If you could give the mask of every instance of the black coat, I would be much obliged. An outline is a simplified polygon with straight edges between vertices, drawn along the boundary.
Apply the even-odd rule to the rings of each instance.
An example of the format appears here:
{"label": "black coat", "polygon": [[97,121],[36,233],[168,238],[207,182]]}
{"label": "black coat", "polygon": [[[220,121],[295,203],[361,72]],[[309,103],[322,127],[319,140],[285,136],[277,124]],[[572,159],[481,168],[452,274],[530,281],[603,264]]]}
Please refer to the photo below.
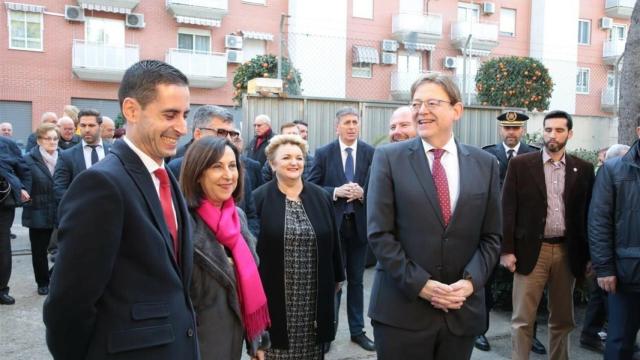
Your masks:
{"label": "black coat", "polygon": [[[262,177],[261,170],[261,166],[259,162],[250,158],[246,156],[242,155],[241,160],[245,171],[247,175],[245,178],[250,180],[251,192],[266,182]],[[264,163],[267,164],[267,162]]]}
{"label": "black coat", "polygon": [[[508,166],[508,162],[504,146],[502,142],[498,143],[489,145],[482,147],[482,149],[492,154],[497,158],[499,166],[500,176],[500,187],[502,187],[506,174]],[[537,151],[541,150],[538,147],[521,142],[516,156],[531,152]]]}
{"label": "black coat", "polygon": [[4,178],[11,186],[13,196],[16,204],[19,204],[21,200],[21,190],[31,191],[31,173],[23,158],[20,150],[14,141],[6,137],[0,136],[0,177]]}
{"label": "black coat", "polygon": [[617,276],[618,287],[624,291],[640,292],[640,213],[637,208],[640,203],[640,153],[639,144],[637,140],[624,157],[608,160],[598,171],[593,192],[593,196],[589,212],[588,230],[591,256],[593,267],[598,277]]}
{"label": "black coat", "polygon": [[260,167],[262,167],[266,160],[266,155],[265,151],[267,144],[268,146],[269,141],[274,135],[273,131],[269,129],[266,139],[262,142],[258,148],[256,148],[257,137],[254,137],[246,148],[246,156],[260,163]]}
{"label": "black coat", "polygon": [[29,167],[32,175],[32,188],[30,194],[32,200],[24,205],[22,216],[22,225],[29,228],[42,229],[50,229],[55,228],[57,211],[57,203],[54,195],[53,186],[53,176],[46,165],[40,152],[40,148],[37,144],[29,153],[24,156],[24,160]]}
{"label": "black coat", "polygon": [[[257,245],[257,252],[260,259],[259,269],[267,297],[272,324],[269,332],[273,348],[288,349],[286,301],[284,279],[285,275],[284,262],[285,196],[278,188],[277,181],[274,180],[263,185],[254,191],[256,206],[261,225]],[[300,196],[304,208],[316,235],[318,257],[317,262],[317,282],[316,315],[318,343],[332,341],[335,336],[334,307],[336,283],[343,281],[345,277],[340,252],[338,231],[332,211],[331,199],[322,188],[305,181]]]}

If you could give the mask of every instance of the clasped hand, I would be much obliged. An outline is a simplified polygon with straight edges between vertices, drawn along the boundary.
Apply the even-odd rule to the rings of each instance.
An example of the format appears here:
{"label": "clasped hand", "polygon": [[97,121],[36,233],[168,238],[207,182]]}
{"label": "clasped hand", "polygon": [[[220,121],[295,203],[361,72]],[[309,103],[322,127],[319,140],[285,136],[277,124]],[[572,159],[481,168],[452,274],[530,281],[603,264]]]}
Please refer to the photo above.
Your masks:
{"label": "clasped hand", "polygon": [[342,198],[346,198],[348,203],[355,200],[362,199],[364,192],[361,186],[357,183],[350,182],[342,185],[342,186],[336,188],[336,197]]}
{"label": "clasped hand", "polygon": [[429,301],[434,307],[448,313],[449,310],[460,309],[465,301],[473,292],[473,284],[468,280],[463,279],[449,285],[433,280],[428,280],[420,293],[420,297],[421,297]]}

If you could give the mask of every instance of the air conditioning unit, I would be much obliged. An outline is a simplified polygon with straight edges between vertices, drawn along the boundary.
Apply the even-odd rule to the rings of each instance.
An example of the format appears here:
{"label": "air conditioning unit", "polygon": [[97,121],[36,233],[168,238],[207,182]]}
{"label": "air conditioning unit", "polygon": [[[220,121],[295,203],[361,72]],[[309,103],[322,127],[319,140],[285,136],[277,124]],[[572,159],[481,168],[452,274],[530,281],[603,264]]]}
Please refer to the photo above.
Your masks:
{"label": "air conditioning unit", "polygon": [[243,45],[243,39],[241,36],[231,35],[226,35],[225,38],[225,48],[238,49],[242,49]]}
{"label": "air conditioning unit", "polygon": [[84,22],[85,20],[84,14],[84,10],[80,7],[79,6],[65,5],[65,9],[64,16],[66,20],[71,21]]}
{"label": "air conditioning unit", "polygon": [[445,56],[443,63],[443,67],[448,69],[452,69],[457,67],[457,59],[454,57],[447,56],[446,58]]}
{"label": "air conditioning unit", "polygon": [[382,40],[382,50],[386,52],[396,52],[399,46],[398,42],[395,40]]}
{"label": "air conditioning unit", "polygon": [[613,25],[613,19],[608,17],[602,17],[600,20],[600,28],[603,29],[612,29]]}
{"label": "air conditioning unit", "polygon": [[483,5],[483,13],[486,14],[494,14],[495,12],[495,3],[491,2],[484,2]]}
{"label": "air conditioning unit", "polygon": [[230,49],[226,51],[227,57],[227,62],[230,63],[242,63],[243,61],[243,52],[240,50],[232,50]]}
{"label": "air conditioning unit", "polygon": [[145,27],[144,16],[143,14],[137,13],[126,14],[125,23],[126,27],[133,28],[143,28]]}
{"label": "air conditioning unit", "polygon": [[389,52],[382,52],[382,64],[396,64],[397,62],[397,56],[395,53]]}

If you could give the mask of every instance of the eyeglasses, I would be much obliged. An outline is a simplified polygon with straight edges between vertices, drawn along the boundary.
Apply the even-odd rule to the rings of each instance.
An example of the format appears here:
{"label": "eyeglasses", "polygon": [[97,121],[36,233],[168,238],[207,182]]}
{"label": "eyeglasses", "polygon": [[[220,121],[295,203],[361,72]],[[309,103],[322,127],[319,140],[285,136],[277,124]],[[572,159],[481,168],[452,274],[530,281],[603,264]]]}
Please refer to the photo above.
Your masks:
{"label": "eyeglasses", "polygon": [[415,100],[411,102],[410,106],[413,111],[419,111],[423,105],[428,109],[430,110],[434,110],[438,108],[442,103],[446,103],[451,104],[451,102],[446,100],[434,99],[428,99],[424,101],[420,100]]}
{"label": "eyeglasses", "polygon": [[202,130],[206,130],[209,131],[214,132],[216,136],[226,138],[227,136],[231,138],[232,139],[238,138],[240,134],[237,131],[233,130],[228,130],[220,128],[215,128],[201,127],[198,129]]}
{"label": "eyeglasses", "polygon": [[45,141],[54,141],[56,142],[60,139],[57,137],[41,137],[39,138]]}

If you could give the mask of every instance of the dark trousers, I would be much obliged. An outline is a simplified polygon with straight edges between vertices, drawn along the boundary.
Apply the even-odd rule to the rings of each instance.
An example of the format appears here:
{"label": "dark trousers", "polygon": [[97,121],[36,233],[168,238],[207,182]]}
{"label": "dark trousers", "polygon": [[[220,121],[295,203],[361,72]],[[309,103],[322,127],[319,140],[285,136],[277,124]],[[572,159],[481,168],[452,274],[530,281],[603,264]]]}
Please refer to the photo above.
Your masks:
{"label": "dark trousers", "polygon": [[640,327],[640,292],[626,292],[618,290],[617,293],[608,293],[609,322],[606,345],[604,356],[604,360],[623,360],[632,359],[634,346],[637,334]]}
{"label": "dark trousers", "polygon": [[588,305],[585,312],[585,316],[581,336],[586,338],[599,340],[600,338],[598,334],[603,328],[604,325],[607,318],[607,294],[598,286],[596,276],[588,277],[589,295]]}
{"label": "dark trousers", "polygon": [[12,259],[10,237],[10,230],[14,220],[15,212],[15,208],[6,208],[0,207],[0,293],[8,293],[9,290],[8,285],[12,269]]}
{"label": "dark trousers", "polygon": [[[341,247],[343,263],[346,267],[347,283],[347,309],[349,328],[351,336],[356,336],[364,333],[363,300],[363,279],[365,258],[367,243],[361,243],[357,231],[354,214],[344,216],[340,227]],[[338,315],[342,293],[342,288],[336,293],[335,310],[336,328],[337,330]]]}
{"label": "dark trousers", "polygon": [[433,319],[433,323],[428,329],[418,330],[410,330],[393,327],[376,321],[372,321],[374,332],[377,360],[404,360],[408,359],[441,360],[455,360],[470,359],[473,350],[474,336],[456,336],[449,331],[443,316],[439,316]]}
{"label": "dark trousers", "polygon": [[29,228],[29,237],[31,245],[32,263],[36,282],[38,287],[49,286],[49,271],[47,255],[47,250],[53,229],[39,229]]}

